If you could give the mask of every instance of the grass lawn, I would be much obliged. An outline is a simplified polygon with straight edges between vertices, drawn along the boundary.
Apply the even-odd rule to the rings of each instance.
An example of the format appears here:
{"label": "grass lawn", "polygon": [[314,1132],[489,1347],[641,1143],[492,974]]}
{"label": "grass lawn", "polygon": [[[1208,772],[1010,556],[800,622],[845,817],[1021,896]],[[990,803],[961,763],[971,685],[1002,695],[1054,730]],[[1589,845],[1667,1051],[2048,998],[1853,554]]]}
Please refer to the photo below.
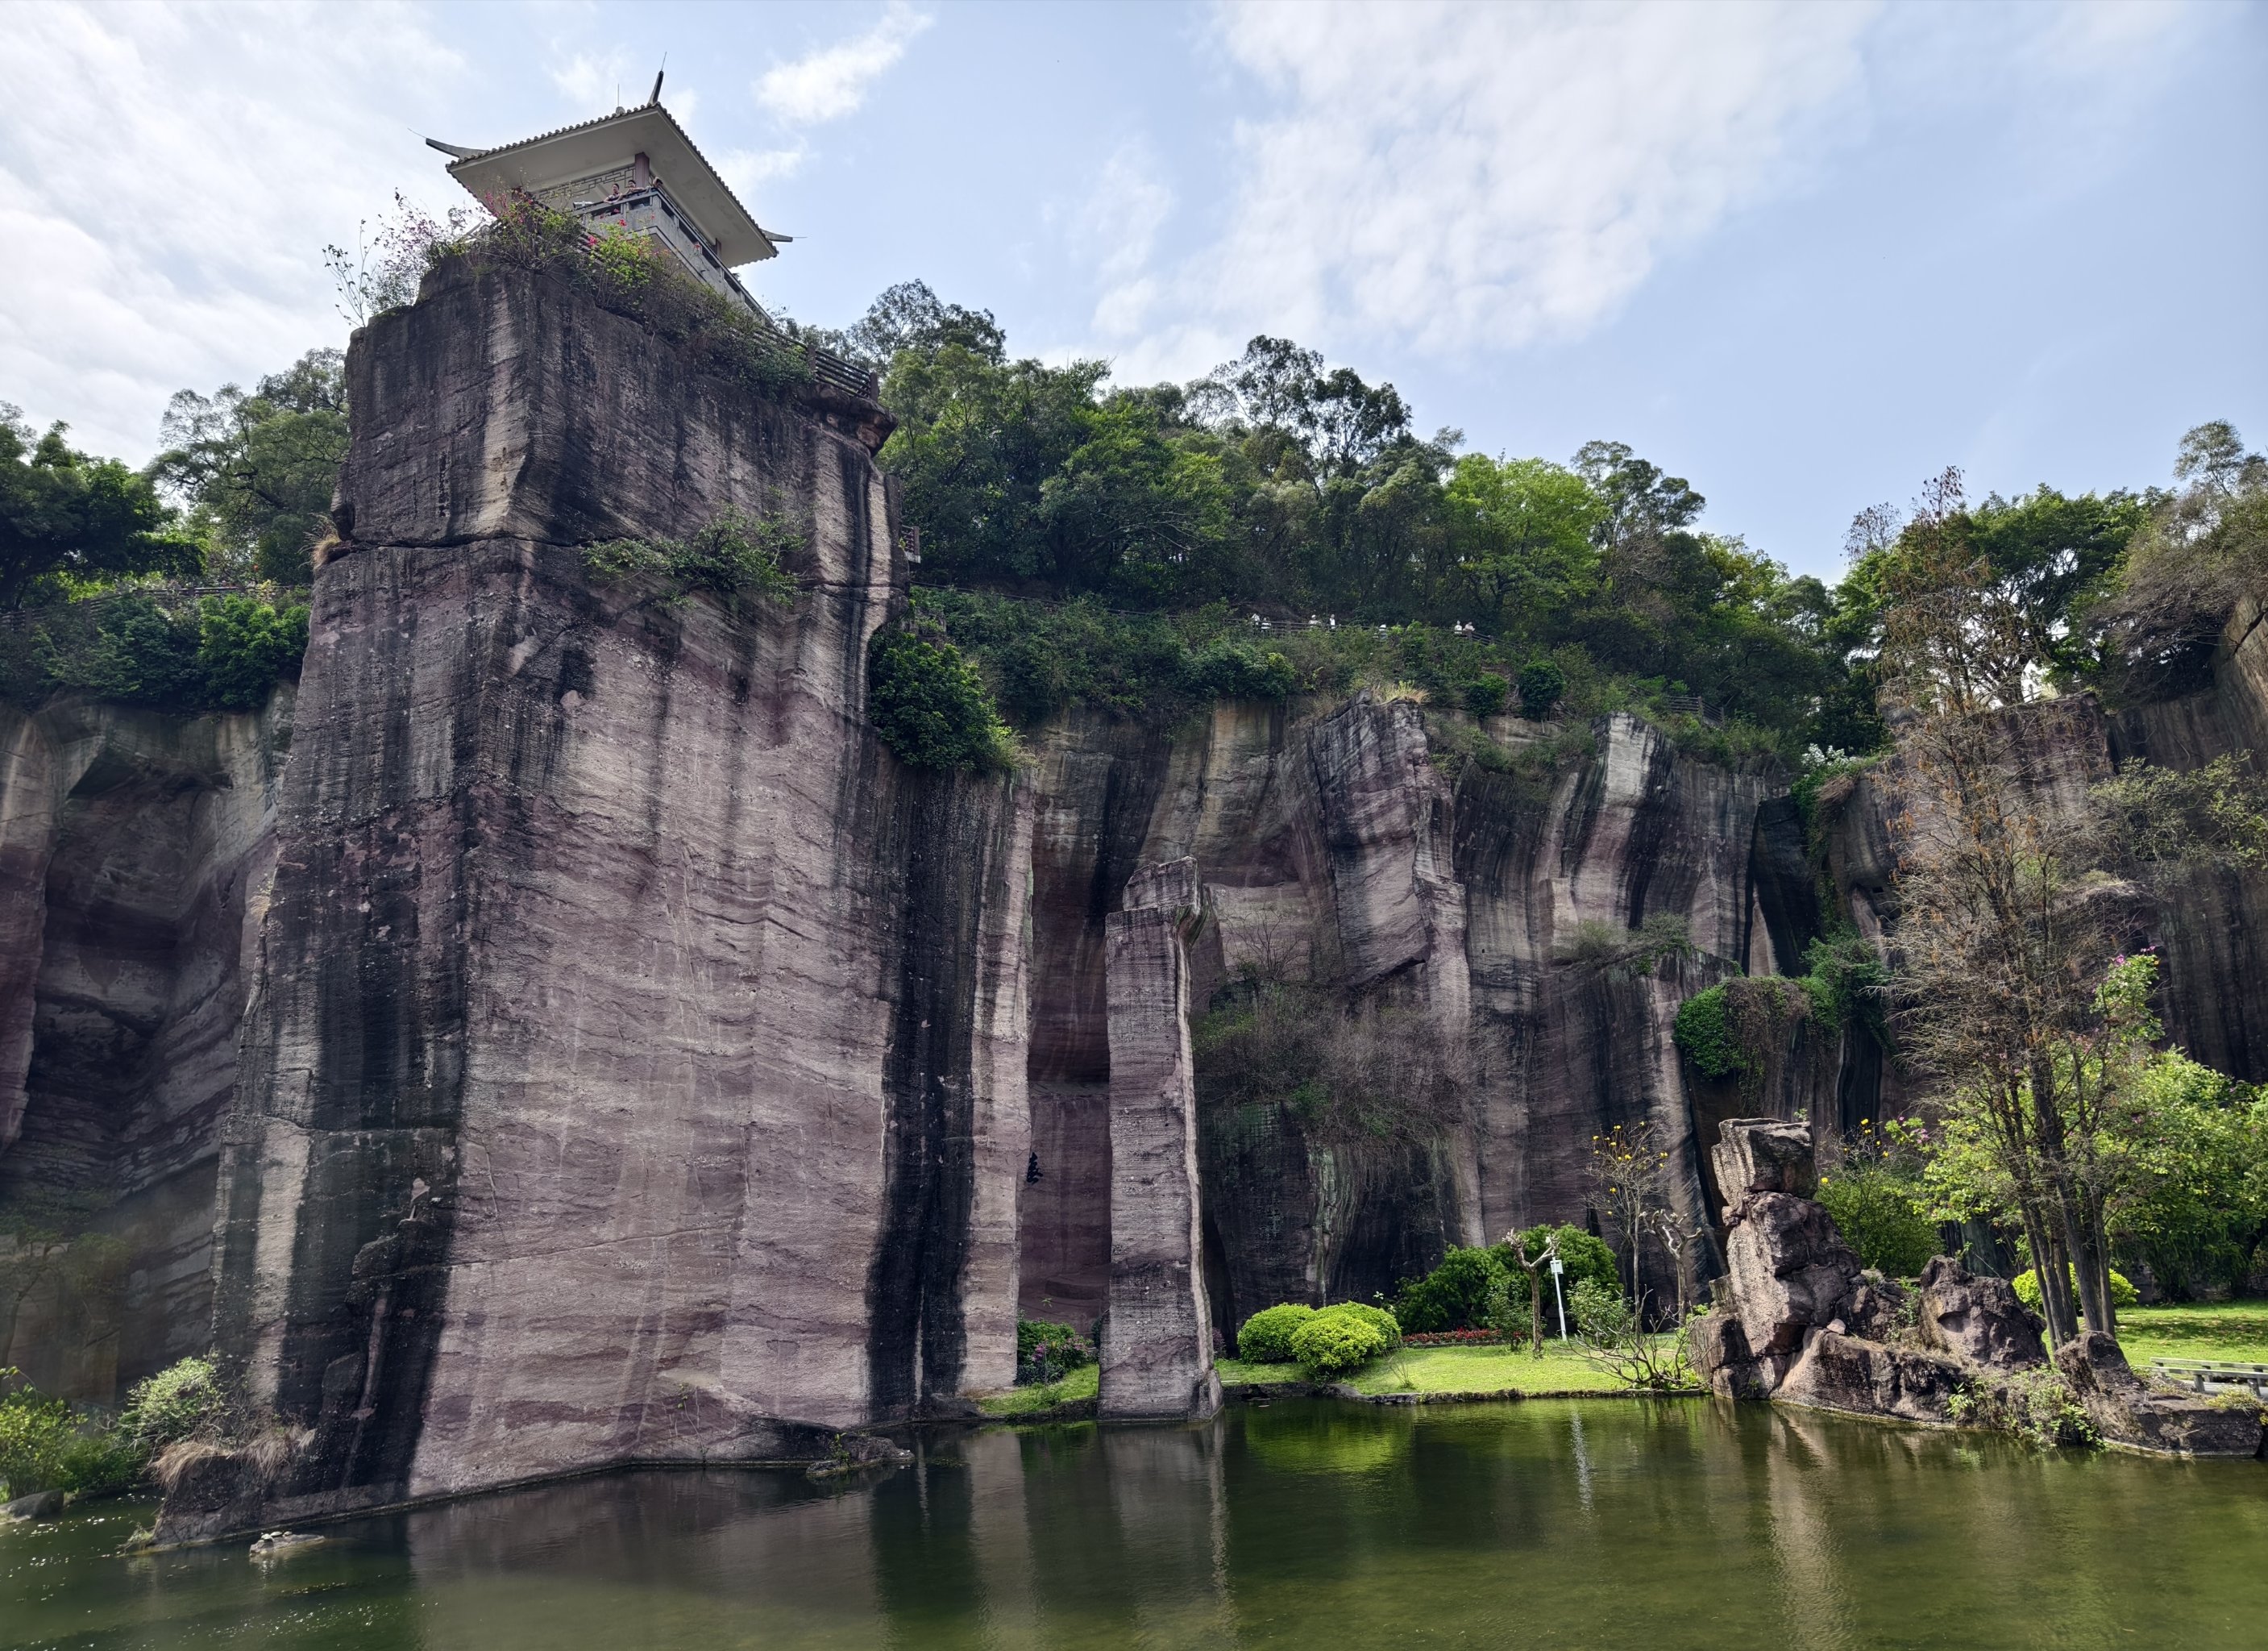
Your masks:
{"label": "grass lawn", "polygon": [[[1410,1348],[1358,1371],[1349,1381],[1357,1390],[1365,1394],[1486,1392],[1514,1388],[1527,1392],[1617,1392],[1624,1390],[1567,1345],[1548,1339],[1542,1358],[1532,1357],[1524,1345]],[[1265,1365],[1224,1360],[1216,1365],[1224,1383],[1293,1382],[1302,1379],[1297,1365]]]}
{"label": "grass lawn", "polygon": [[2117,1314],[2119,1339],[2131,1364],[2141,1372],[2154,1357],[2268,1363],[2268,1301],[2252,1300],[2230,1302],[2122,1308]]}
{"label": "grass lawn", "polygon": [[1099,1366],[1091,1364],[1069,1373],[1059,1382],[1047,1384],[1021,1386],[979,1397],[979,1407],[987,1416],[1010,1418],[1024,1415],[1073,1401],[1096,1398],[1099,1389]]}

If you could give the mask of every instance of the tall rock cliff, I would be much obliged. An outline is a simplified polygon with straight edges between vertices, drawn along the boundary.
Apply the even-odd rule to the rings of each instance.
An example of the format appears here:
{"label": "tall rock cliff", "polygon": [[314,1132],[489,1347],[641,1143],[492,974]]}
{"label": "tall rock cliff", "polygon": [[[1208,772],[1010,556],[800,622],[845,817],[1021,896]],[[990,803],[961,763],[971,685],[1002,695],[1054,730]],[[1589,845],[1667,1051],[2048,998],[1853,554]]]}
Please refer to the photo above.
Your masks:
{"label": "tall rock cliff", "polygon": [[[1830,918],[1880,936],[1893,924],[1890,766],[1837,790],[1809,841],[1776,767],[1705,762],[1638,719],[1471,726],[1398,697],[1220,704],[1171,730],[1072,713],[1036,732],[1020,776],[936,775],[901,766],[865,722],[866,647],[905,590],[875,405],[823,388],[749,389],[549,278],[459,261],[357,338],[349,363],[356,427],[300,682],[257,716],[177,719],[65,702],[0,718],[0,1358],[67,1395],[102,1401],[177,1355],[217,1345],[302,1439],[279,1479],[218,1473],[168,1514],[173,1535],[391,1503],[624,1462],[803,1456],[844,1428],[947,1411],[1011,1378],[1018,1313],[1089,1325],[1148,1268],[1174,1285],[1152,1411],[1204,1409],[1203,1345],[1274,1301],[1372,1297],[1465,1244],[1539,1220],[1584,1222],[1592,1138],[1648,1123],[1674,1159],[1676,1203],[1701,1227],[1729,1200],[1705,1157],[1723,1119],[1757,1113],[1849,1124],[1896,1098],[1900,1077],[1873,1040],[1798,1023],[1756,1083],[1703,1081],[1671,1040],[1679,1006],[1734,974],[1792,973]],[[1168,1003],[1133,1002],[1128,885],[1166,866],[1189,886],[1149,970],[1198,1017],[1270,981],[1418,1042],[1455,1104],[1401,1131],[1345,1127],[1294,1097],[1223,1099]],[[2066,806],[2126,755],[2184,766],[2268,741],[2268,640],[2248,609],[2196,696],[2109,716],[2082,699],[2027,711],[2042,806]],[[2268,1078],[2268,1002],[2251,950],[2268,881],[2203,873],[2160,902],[2170,1029],[2200,1058]],[[733,510],[784,528],[792,599],[726,601],[593,569],[594,542],[690,535]]]}
{"label": "tall rock cliff", "polygon": [[[344,535],[318,574],[293,761],[281,792],[273,879],[221,1168],[214,1332],[279,1413],[313,1433],[269,1504],[279,1514],[393,1502],[620,1461],[806,1455],[825,1432],[955,1404],[963,1389],[1007,1382],[1015,1347],[1015,1188],[1025,1162],[1023,926],[1029,805],[1014,782],[905,771],[864,725],[864,649],[901,585],[871,405],[746,394],[555,282],[457,262],[430,281],[419,304],[358,334],[348,361],[357,434],[335,511]],[[615,535],[688,535],[729,509],[786,523],[799,539],[793,599],[736,613],[652,582],[593,580],[582,548]]]}

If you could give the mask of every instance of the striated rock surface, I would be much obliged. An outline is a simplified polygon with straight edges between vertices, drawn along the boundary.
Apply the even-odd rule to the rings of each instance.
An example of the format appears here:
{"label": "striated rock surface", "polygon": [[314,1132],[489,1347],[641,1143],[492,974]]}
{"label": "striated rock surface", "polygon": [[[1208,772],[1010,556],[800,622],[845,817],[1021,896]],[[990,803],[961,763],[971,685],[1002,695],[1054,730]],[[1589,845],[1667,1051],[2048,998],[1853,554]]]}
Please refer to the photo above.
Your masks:
{"label": "striated rock surface", "polygon": [[[1024,1170],[1026,793],[1008,781],[902,771],[863,726],[864,647],[898,587],[888,498],[858,430],[711,381],[634,326],[539,279],[456,266],[413,308],[359,334],[349,363],[358,431],[338,512],[355,530],[320,571],[274,881],[221,1186],[217,1331],[281,1413],[313,1435],[274,1479],[270,1519],[415,1499],[620,1461],[799,1457],[858,1424],[960,1406],[963,1391],[1011,1380],[1014,1343],[1016,1186]],[[787,518],[803,534],[793,601],[739,615],[655,588],[593,584],[576,544],[598,531],[684,532],[728,505]],[[602,385],[606,424],[662,434],[668,463],[585,462],[572,399]]]}
{"label": "striated rock surface", "polygon": [[[1222,705],[1171,741],[1084,714],[1058,720],[1037,736],[1032,1102],[1038,1179],[1024,1187],[1024,1309],[1034,1316],[1089,1321],[1102,1309],[1108,1165],[1098,1102],[1109,1067],[1101,962],[1104,922],[1133,865],[1194,859],[1215,921],[1193,964],[1197,1006],[1241,969],[1324,983],[1353,1001],[1425,1013],[1474,1066],[1468,1118],[1427,1146],[1383,1148],[1321,1139],[1287,1107],[1199,1107],[1208,1298],[1225,1330],[1274,1301],[1371,1297],[1435,1264],[1442,1249],[1542,1220],[1584,1221],[1589,1139],[1616,1124],[1653,1123],[1679,1156],[1678,1200],[1698,1222],[1715,1213],[1696,1135],[1733,1102],[1690,1089],[1669,1031],[1684,998],[1742,965],[1798,967],[1811,893],[1784,809],[1764,817],[1779,781],[1769,770],[1734,772],[1680,755],[1660,733],[1631,717],[1605,718],[1589,734],[1498,719],[1491,736],[1515,753],[1549,737],[1573,752],[1541,781],[1469,765],[1454,785],[1440,771],[1422,708],[1365,695],[1338,704]],[[1577,955],[1577,940],[1600,926],[1618,936],[1664,912],[1683,920],[1697,950],[1646,969]],[[1649,1287],[1675,1299],[1665,1257],[1648,1255]],[[1694,1283],[1720,1264],[1705,1243]]]}
{"label": "striated rock surface", "polygon": [[1108,925],[1107,968],[1110,1045],[1111,1258],[1108,1306],[1100,1354],[1099,1413],[1105,1418],[1203,1419],[1221,1406],[1221,1386],[1212,1368],[1213,1337],[1203,1277],[1196,1100],[1189,1040],[1189,944],[1204,925],[1203,894],[1193,862],[1184,859],[1138,873]]}
{"label": "striated rock surface", "polygon": [[1727,1121],[1719,1126],[1719,1139],[1712,1153],[1719,1186],[1727,1202],[1736,1205],[1752,1194],[1771,1193],[1808,1200],[1817,1192],[1816,1161],[1810,1125],[1765,1118],[1744,1118]]}
{"label": "striated rock surface", "polygon": [[107,1405],[139,1378],[209,1345],[214,1193],[221,1121],[236,1085],[236,1039],[273,851],[277,787],[292,734],[293,690],[283,686],[262,713],[182,719],[137,709],[57,700],[33,714],[0,705],[0,1367],[15,1366],[44,1391]]}

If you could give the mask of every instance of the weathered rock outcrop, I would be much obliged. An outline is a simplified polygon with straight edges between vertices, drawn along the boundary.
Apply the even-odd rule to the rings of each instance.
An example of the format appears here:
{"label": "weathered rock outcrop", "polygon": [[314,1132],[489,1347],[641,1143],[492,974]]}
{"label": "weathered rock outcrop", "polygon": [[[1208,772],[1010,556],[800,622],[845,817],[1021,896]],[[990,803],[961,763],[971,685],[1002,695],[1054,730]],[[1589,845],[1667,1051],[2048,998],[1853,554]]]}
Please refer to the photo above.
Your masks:
{"label": "weathered rock outcrop", "polygon": [[[1669,1028],[1684,998],[1742,965],[1796,967],[1810,922],[1808,879],[1769,770],[1732,772],[1680,755],[1650,726],[1617,715],[1540,780],[1469,766],[1454,785],[1442,774],[1422,708],[1366,695],[1336,704],[1226,705],[1171,740],[1083,716],[1056,723],[1040,736],[1035,851],[1034,1148],[1041,1176],[1023,1190],[1024,1304],[1034,1316],[1090,1321],[1103,1307],[1109,1171],[1101,1102],[1109,1069],[1101,962],[1104,922],[1133,866],[1188,856],[1204,883],[1215,934],[1197,961],[1197,1005],[1241,969],[1327,983],[1349,999],[1429,1016],[1443,1043],[1469,1050],[1473,1072],[1467,1120],[1424,1149],[1324,1140],[1290,1108],[1200,1104],[1200,1146],[1209,1300],[1225,1329],[1276,1301],[1367,1298],[1433,1264],[1444,1245],[1484,1242],[1513,1224],[1586,1218],[1583,1172],[1592,1136],[1614,1124],[1653,1121],[1680,1154],[1679,1199],[1699,1220],[1711,1206],[1693,1135],[1725,1102],[1690,1092]],[[1684,920],[1697,951],[1642,969],[1580,954],[1586,925],[1619,935],[1664,912]],[[1572,731],[1501,719],[1489,734],[1513,754]],[[1653,1284],[1667,1300],[1676,1293],[1656,1256]]]}
{"label": "weathered rock outcrop", "polygon": [[2264,1445],[2262,1417],[2258,1405],[2219,1404],[2191,1396],[2152,1389],[2134,1375],[2116,1340],[2099,1332],[2088,1331],[2056,1350],[2055,1364],[2104,1441],[2119,1447],[2167,1455],[2250,1458],[2260,1454]]}
{"label": "weathered rock outcrop", "polygon": [[1108,1302],[1100,1350],[1100,1413],[1106,1418],[1202,1418],[1219,1411],[1222,1387],[1212,1367],[1213,1339],[1203,1277],[1196,1095],[1189,1039],[1190,944],[1204,925],[1203,891],[1193,862],[1183,859],[1139,873],[1127,886],[1123,907],[1108,919],[1107,962],[1110,1045],[1111,1257]]}
{"label": "weathered rock outcrop", "polygon": [[1713,1389],[1727,1397],[1774,1399],[1820,1408],[1919,1421],[1953,1420],[1956,1398],[2043,1361],[2036,1323],[2021,1308],[2006,1280],[1973,1278],[1951,1257],[1933,1259],[1913,1291],[1864,1271],[1824,1208],[1809,1197],[1817,1181],[1808,1128],[1763,1118],[1727,1122],[1714,1153],[1719,1184],[1738,1190],[1726,1212],[1727,1271],[1718,1290],[1718,1308],[1701,1322],[1691,1343],[1697,1367]]}

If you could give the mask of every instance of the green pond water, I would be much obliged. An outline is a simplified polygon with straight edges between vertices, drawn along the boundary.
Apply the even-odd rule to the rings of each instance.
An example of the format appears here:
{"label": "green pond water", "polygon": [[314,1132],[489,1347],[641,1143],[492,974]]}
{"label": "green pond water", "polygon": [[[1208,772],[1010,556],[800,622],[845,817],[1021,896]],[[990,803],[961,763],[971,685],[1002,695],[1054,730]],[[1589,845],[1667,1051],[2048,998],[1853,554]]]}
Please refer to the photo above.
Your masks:
{"label": "green pond water", "polygon": [[0,1534],[0,1646],[423,1647],[496,1651],[528,1647],[1426,1646],[1573,1647],[2268,1647],[2268,1466],[2028,1452],[2004,1441],[1703,1403],[1550,1403],[1415,1410],[1301,1402],[1233,1411],[1202,1429],[1064,1427],[927,1437],[919,1465],[832,1490],[781,1470],[644,1471],[611,1475],[328,1528],[328,1543],[263,1567],[241,1545],[127,1559],[115,1551],[150,1507],[123,1503]]}

